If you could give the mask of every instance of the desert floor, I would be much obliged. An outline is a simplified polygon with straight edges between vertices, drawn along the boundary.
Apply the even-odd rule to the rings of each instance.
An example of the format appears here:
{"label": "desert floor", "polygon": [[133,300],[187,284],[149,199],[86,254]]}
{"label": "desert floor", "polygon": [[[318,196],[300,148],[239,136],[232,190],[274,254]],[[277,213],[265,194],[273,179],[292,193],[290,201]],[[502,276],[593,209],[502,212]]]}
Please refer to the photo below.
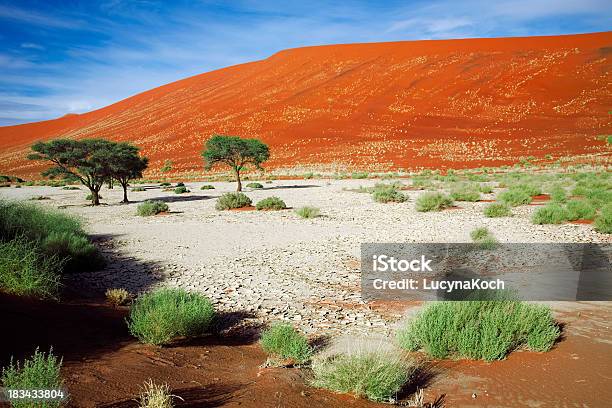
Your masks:
{"label": "desert floor", "polygon": [[[540,203],[513,208],[513,218],[486,218],[481,214],[486,202],[457,203],[458,208],[432,213],[418,213],[413,204],[421,191],[405,191],[410,201],[399,204],[376,204],[369,195],[346,190],[375,184],[375,180],[275,180],[259,190],[244,189],[254,203],[267,196],[279,196],[291,209],[307,205],[320,208],[322,217],[304,221],[290,209],[279,211],[218,211],[214,208],[217,196],[235,189],[235,183],[213,183],[215,190],[200,190],[201,183],[186,183],[191,192],[179,195],[155,185],[144,185],[144,192],[129,192],[131,204],[120,204],[122,189],[102,189],[103,205],[96,208],[87,205],[85,189],[71,191],[53,187],[1,188],[0,197],[25,200],[38,196],[50,197],[38,203],[63,209],[84,219],[88,231],[109,261],[104,270],[78,274],[67,283],[80,300],[64,306],[98,311],[103,322],[109,319],[117,344],[100,345],[94,356],[67,358],[66,369],[71,375],[68,385],[78,407],[96,390],[96,404],[117,401],[117,370],[134,370],[123,390],[132,392],[150,370],[168,378],[172,388],[192,389],[193,383],[180,387],[182,368],[196,369],[201,362],[208,374],[192,374],[210,387],[216,381],[230,381],[233,385],[203,396],[200,406],[235,405],[267,401],[265,406],[340,406],[366,403],[307,388],[298,371],[277,369],[262,373],[258,366],[265,358],[255,343],[225,344],[221,341],[195,347],[156,349],[131,341],[122,324],[124,310],[114,311],[95,303],[109,287],[124,287],[135,293],[158,286],[172,286],[205,292],[235,324],[244,330],[281,319],[290,321],[312,337],[327,337],[333,349],[361,343],[365,347],[392,347],[395,328],[421,304],[364,303],[360,296],[360,244],[367,242],[470,242],[470,231],[486,225],[501,242],[612,242],[611,236],[594,232],[591,224],[533,225],[528,218]],[[551,304],[563,328],[563,339],[548,353],[514,352],[505,360],[491,363],[467,361],[430,362],[429,376],[421,381],[429,401],[443,396],[448,406],[597,406],[612,399],[612,333],[610,329],[612,302],[559,302]],[[151,217],[135,216],[137,204],[147,199],[159,199],[169,203],[170,213]],[[237,381],[235,370],[243,370],[242,382]],[[216,354],[224,361],[209,363]],[[44,339],[51,344],[54,335],[50,334]],[[92,328],[85,335],[97,337]],[[63,347],[70,349],[70,340]],[[26,307],[43,308],[35,304]]]}

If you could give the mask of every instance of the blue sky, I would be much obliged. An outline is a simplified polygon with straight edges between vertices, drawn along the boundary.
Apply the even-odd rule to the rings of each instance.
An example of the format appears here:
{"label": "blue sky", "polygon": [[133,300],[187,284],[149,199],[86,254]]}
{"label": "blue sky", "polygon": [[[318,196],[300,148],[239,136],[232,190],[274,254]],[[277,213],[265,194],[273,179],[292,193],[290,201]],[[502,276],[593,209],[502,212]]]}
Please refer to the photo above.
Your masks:
{"label": "blue sky", "polygon": [[500,0],[478,1],[471,0],[387,1],[194,1],[117,0],[99,1],[0,1],[0,126],[53,118],[69,113],[81,113],[101,107],[154,87],[186,77],[230,65],[264,58],[282,49],[309,45],[427,39],[568,34],[611,30],[612,10],[609,0]]}

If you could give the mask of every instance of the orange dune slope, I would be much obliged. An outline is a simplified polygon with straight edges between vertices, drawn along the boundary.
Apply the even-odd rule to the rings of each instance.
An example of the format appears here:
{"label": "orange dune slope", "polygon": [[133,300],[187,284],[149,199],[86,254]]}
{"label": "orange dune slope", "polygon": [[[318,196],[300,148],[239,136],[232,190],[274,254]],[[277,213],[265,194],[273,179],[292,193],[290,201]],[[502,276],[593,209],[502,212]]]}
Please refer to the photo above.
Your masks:
{"label": "orange dune slope", "polygon": [[260,138],[271,146],[272,156],[268,168],[355,168],[375,170],[427,167],[452,168],[487,166],[516,163],[523,156],[561,156],[587,154],[607,155],[611,150],[600,135],[612,134],[612,79],[610,75],[612,32],[544,37],[419,41],[321,46],[284,50],[264,60],[229,67],[188,78],[153,89],[92,112],[47,121],[0,128],[0,174],[31,176],[40,171],[40,165],[24,159],[33,141],[62,137],[78,138],[97,137],[134,142],[150,157],[153,173],[167,159],[173,160],[177,172],[202,170],[201,152],[205,139],[216,133]]}

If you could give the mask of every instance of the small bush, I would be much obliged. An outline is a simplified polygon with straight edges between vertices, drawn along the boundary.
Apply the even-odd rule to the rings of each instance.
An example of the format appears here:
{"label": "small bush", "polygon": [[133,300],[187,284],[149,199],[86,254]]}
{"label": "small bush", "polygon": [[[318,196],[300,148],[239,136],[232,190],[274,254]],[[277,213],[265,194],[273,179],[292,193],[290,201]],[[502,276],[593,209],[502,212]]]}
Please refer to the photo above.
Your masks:
{"label": "small bush", "polygon": [[475,187],[468,185],[461,185],[453,188],[450,194],[452,198],[456,201],[461,201],[474,202],[480,200],[480,192]]}
{"label": "small bush", "polygon": [[572,221],[580,219],[591,220],[595,217],[596,210],[594,206],[587,201],[583,200],[570,200],[566,205],[568,213],[568,220]]}
{"label": "small bush", "polygon": [[5,292],[26,296],[33,296],[45,298],[55,298],[59,292],[63,262],[57,256],[44,256],[36,243],[29,241],[21,236],[10,241],[0,243],[0,286]]}
{"label": "small bush", "polygon": [[273,325],[262,333],[260,342],[262,347],[265,352],[277,358],[285,360],[291,360],[296,364],[302,364],[309,360],[312,354],[312,350],[305,336],[297,331],[294,327],[288,324],[278,323]]}
{"label": "small bush", "polygon": [[183,182],[180,182],[176,183],[175,187],[177,188],[180,187],[185,187],[185,184]]}
{"label": "small bush", "polygon": [[397,395],[407,382],[414,371],[409,365],[398,356],[389,353],[371,352],[359,352],[361,353],[335,355],[326,359],[316,360],[313,364],[312,368],[314,376],[313,386],[323,388],[342,393],[349,393],[359,397],[364,397],[377,402],[387,402],[397,400]]}
{"label": "small bush", "polygon": [[568,220],[569,220],[570,216],[569,212],[566,208],[559,204],[555,203],[550,203],[543,207],[537,209],[533,215],[532,220],[533,224],[560,224]]}
{"label": "small bush", "polygon": [[367,179],[369,175],[369,173],[365,172],[354,172],[351,174],[351,178],[354,179]]}
{"label": "small bush", "polygon": [[[1,379],[4,389],[21,389],[25,390],[44,389],[61,389],[63,384],[61,377],[60,371],[62,364],[62,359],[53,355],[52,348],[49,353],[39,352],[38,347],[31,358],[24,360],[21,364],[18,360],[15,364],[12,359],[8,367],[3,367]],[[57,407],[61,406],[61,400],[46,400],[38,404],[33,403],[32,400],[19,400],[13,399],[10,405],[16,408],[42,407],[46,408]]]}
{"label": "small bush", "polygon": [[36,196],[29,199],[33,201],[50,200],[50,197],[46,196],[38,195],[40,196]]}
{"label": "small bush", "polygon": [[287,208],[285,202],[276,196],[272,196],[259,201],[256,205],[257,210],[282,210]]}
{"label": "small bush", "polygon": [[511,300],[490,300],[486,301],[447,301],[431,303],[403,328],[398,331],[398,342],[402,348],[412,351],[423,349],[434,358],[460,357],[472,359],[493,360],[503,359],[509,352],[524,346],[534,351],[548,351],[554,344],[560,334],[560,329],[554,321],[550,310],[547,306],[530,304]]}
{"label": "small bush", "polygon": [[160,289],[139,296],[132,305],[128,322],[129,331],[142,342],[157,345],[167,344],[179,337],[197,337],[207,333],[214,316],[214,309],[210,300],[201,294],[187,292],[181,289]]}
{"label": "small bush", "polygon": [[532,184],[518,184],[511,186],[510,190],[521,191],[525,193],[530,196],[536,196],[542,194],[542,191],[540,187],[536,185]]}
{"label": "small bush", "polygon": [[481,227],[471,231],[470,236],[474,242],[482,249],[492,249],[496,247],[498,243],[497,239],[493,235],[486,227]]}
{"label": "small bush", "polygon": [[157,200],[147,200],[137,206],[137,215],[142,216],[150,216],[169,211],[169,206],[165,202]]}
{"label": "small bush", "polygon": [[158,185],[162,187],[167,187],[171,186],[171,183],[167,182],[163,182]]}
{"label": "small bush", "polygon": [[483,212],[485,216],[490,218],[503,217],[511,216],[512,214],[510,208],[507,204],[503,203],[491,203],[484,208]]}
{"label": "small bush", "polygon": [[233,193],[226,193],[221,196],[217,201],[215,207],[218,210],[226,210],[245,207],[249,206],[253,203],[250,198],[244,194],[239,192]]}
{"label": "small bush", "polygon": [[560,203],[565,203],[567,200],[567,196],[565,190],[560,186],[556,186],[551,189],[550,193],[550,197],[553,202]]}
{"label": "small bush", "polygon": [[257,182],[251,182],[246,185],[247,188],[258,189],[263,189],[264,186],[261,184]]}
{"label": "small bush", "polygon": [[493,192],[493,187],[490,185],[486,184],[482,184],[478,186],[478,190],[482,193],[485,194],[489,194]]}
{"label": "small bush", "polygon": [[143,389],[139,396],[138,403],[138,408],[171,408],[174,406],[173,401],[173,395],[171,395],[169,386],[166,384],[156,385],[151,378],[148,381],[144,383]]}
{"label": "small bush", "polygon": [[174,193],[177,194],[181,194],[188,193],[191,191],[184,186],[179,186],[174,189]]}
{"label": "small bush", "polygon": [[397,202],[405,202],[408,198],[402,193],[398,189],[398,184],[376,184],[372,191],[372,196],[374,201],[382,203]]}
{"label": "small bush", "polygon": [[143,192],[147,190],[143,187],[135,187],[130,190],[133,192]]}
{"label": "small bush", "polygon": [[200,187],[200,190],[209,190],[214,189],[216,188],[212,185],[204,185]]}
{"label": "small bush", "polygon": [[[92,201],[93,199],[93,195],[90,193],[86,195],[85,200],[88,201]],[[99,194],[98,197],[100,200],[103,199],[102,195]]]}
{"label": "small bush", "polygon": [[122,288],[112,288],[106,290],[105,295],[108,302],[115,306],[125,305],[130,298],[130,294],[126,289]]}
{"label": "small bush", "polygon": [[61,189],[66,190],[80,190],[80,188],[76,186],[65,186]]}
{"label": "small bush", "polygon": [[608,204],[602,208],[600,215],[595,218],[594,224],[594,228],[597,232],[608,234],[612,234],[612,204]]}
{"label": "small bush", "polygon": [[516,190],[510,189],[499,194],[498,198],[502,202],[511,206],[514,207],[531,203],[532,199],[530,195],[525,192],[521,190]]}
{"label": "small bush", "polygon": [[305,207],[297,208],[295,212],[302,218],[308,219],[312,218],[316,218],[320,216],[320,211],[317,207],[303,206]]}
{"label": "small bush", "polygon": [[453,205],[453,199],[440,193],[423,193],[416,201],[416,210],[420,212],[440,211]]}

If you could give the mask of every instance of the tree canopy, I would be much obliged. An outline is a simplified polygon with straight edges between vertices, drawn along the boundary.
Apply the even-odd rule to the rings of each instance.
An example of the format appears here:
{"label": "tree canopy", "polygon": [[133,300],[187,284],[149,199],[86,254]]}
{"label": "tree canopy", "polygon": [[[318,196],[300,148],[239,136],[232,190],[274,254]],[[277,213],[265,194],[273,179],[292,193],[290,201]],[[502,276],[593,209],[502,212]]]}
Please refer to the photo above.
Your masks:
{"label": "tree canopy", "polygon": [[247,139],[234,136],[214,135],[205,143],[205,149],[202,153],[205,163],[206,169],[211,169],[214,165],[219,163],[227,165],[234,171],[237,181],[237,191],[242,191],[242,186],[239,173],[246,167],[251,165],[258,169],[261,169],[261,164],[269,159],[270,155],[269,151],[269,147],[258,139]]}
{"label": "tree canopy", "polygon": [[121,142],[113,144],[112,149],[111,157],[109,157],[111,173],[111,176],[120,183],[123,189],[123,202],[128,203],[127,190],[129,181],[133,179],[142,178],[142,173],[148,166],[148,158],[139,156],[139,148],[127,142]]}

